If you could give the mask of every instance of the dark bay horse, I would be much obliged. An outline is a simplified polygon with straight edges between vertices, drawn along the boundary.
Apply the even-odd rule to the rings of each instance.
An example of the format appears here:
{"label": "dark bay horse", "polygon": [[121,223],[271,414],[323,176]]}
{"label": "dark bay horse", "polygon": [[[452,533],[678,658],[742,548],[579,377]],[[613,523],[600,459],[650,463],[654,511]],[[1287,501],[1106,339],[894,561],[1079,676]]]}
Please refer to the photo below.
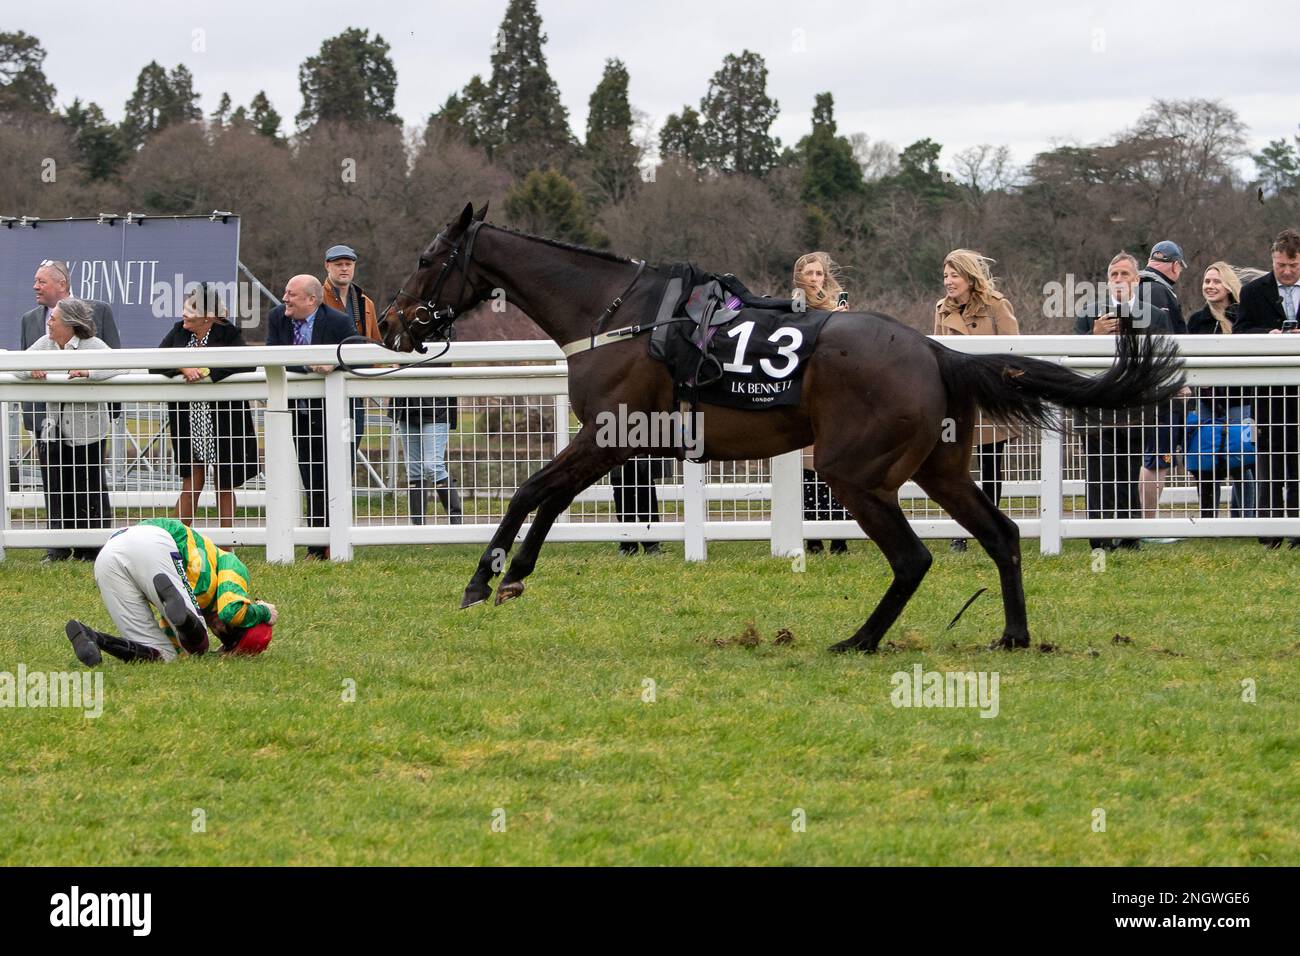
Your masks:
{"label": "dark bay horse", "polygon": [[[1127,330],[1117,338],[1117,359],[1106,372],[1090,378],[1046,361],[1014,355],[970,355],[954,351],[880,313],[838,313],[824,327],[814,353],[806,361],[799,405],[754,412],[704,405],[703,457],[712,460],[764,459],[815,444],[815,469],[887,559],[894,579],[863,626],[831,649],[873,652],[931,567],[932,554],[911,528],[898,502],[898,489],[911,478],[978,540],[998,566],[1006,625],[997,645],[1008,648],[1029,646],[1018,527],[986,497],[969,475],[977,412],[1008,423],[1052,427],[1055,405],[1073,409],[1118,410],[1163,403],[1182,387],[1181,360],[1169,341]],[[379,322],[385,343],[392,350],[412,351],[426,340],[444,338],[453,320],[500,291],[561,346],[591,343],[593,334],[652,321],[668,280],[667,273],[624,258],[489,225],[469,205],[430,244]],[[664,365],[648,356],[648,336],[630,334],[571,352],[568,365],[570,402],[583,427],[567,447],[520,485],[465,590],[461,608],[484,602],[522,524],[535,508],[534,522],[498,587],[496,603],[520,596],[551,525],[578,494],[616,466],[645,450],[598,442],[596,421],[620,410],[662,415],[675,411],[674,385]]]}

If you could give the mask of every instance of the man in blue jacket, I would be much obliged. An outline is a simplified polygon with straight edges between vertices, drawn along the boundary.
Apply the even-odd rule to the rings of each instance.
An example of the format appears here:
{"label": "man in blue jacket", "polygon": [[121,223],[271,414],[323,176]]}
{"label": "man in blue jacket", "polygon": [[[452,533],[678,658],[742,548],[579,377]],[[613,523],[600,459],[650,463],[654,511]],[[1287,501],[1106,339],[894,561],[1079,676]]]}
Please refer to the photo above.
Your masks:
{"label": "man in blue jacket", "polygon": [[[345,314],[323,305],[324,291],[321,282],[313,276],[304,274],[292,277],[286,285],[282,304],[272,309],[268,316],[267,346],[338,344],[355,332],[352,323]],[[325,417],[323,399],[301,399],[292,401],[294,438],[299,461],[299,469],[303,487],[307,494],[307,525],[311,527],[327,526]],[[335,369],[331,364],[305,366],[288,366],[289,371],[328,374]],[[308,546],[307,559],[327,559],[330,551],[323,546]]]}

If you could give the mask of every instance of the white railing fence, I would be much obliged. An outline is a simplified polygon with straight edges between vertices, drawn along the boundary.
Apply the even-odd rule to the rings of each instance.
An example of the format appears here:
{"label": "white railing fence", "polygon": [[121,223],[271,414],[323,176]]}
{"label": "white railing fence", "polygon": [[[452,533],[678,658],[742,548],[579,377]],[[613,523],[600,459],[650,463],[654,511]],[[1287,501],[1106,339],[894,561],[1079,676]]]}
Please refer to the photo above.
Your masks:
{"label": "white railing fence", "polygon": [[[198,385],[135,370],[104,381],[67,380],[67,369],[143,369],[174,366],[194,355],[158,349],[93,352],[0,352],[0,441],[6,465],[0,487],[0,560],[6,547],[95,547],[117,527],[174,512],[181,483],[168,426],[167,403],[250,403],[262,471],[235,492],[236,517],[223,527],[214,511],[211,473],[193,523],[224,546],[262,546],[269,561],[292,562],[296,545],[329,546],[333,560],[350,560],[354,546],[488,542],[518,484],[562,449],[579,426],[568,407],[567,367],[553,342],[457,342],[435,365],[374,378],[346,374],[298,375],[285,366],[334,364],[334,346],[204,349],[201,362],[212,368],[258,366],[258,371]],[[1232,473],[1197,475],[1176,464],[1167,470],[1155,517],[1087,517],[1084,476],[1102,455],[1122,472],[1134,451],[1099,450],[1068,429],[1011,438],[1004,450],[1001,503],[1026,537],[1039,538],[1042,553],[1057,554],[1065,539],[1152,536],[1194,537],[1300,535],[1295,491],[1269,511],[1255,504],[1264,455]],[[766,461],[712,463],[668,462],[655,475],[657,522],[619,522],[608,478],[584,492],[555,524],[548,538],[559,541],[682,541],[687,560],[703,560],[710,540],[768,540],[774,556],[798,555],[806,538],[864,538],[856,523],[846,520],[805,520],[805,478],[799,451]],[[1290,457],[1300,433],[1295,417],[1279,420],[1276,408],[1294,409],[1300,388],[1300,338],[1285,336],[1180,336],[1193,397],[1169,403],[1165,423],[1140,426],[1136,442],[1183,441],[1186,411],[1226,395],[1249,417],[1269,405],[1275,436],[1286,433]],[[99,527],[51,526],[36,439],[21,423],[24,402],[119,403],[103,469],[108,512]],[[460,423],[450,433],[445,462],[464,502],[464,523],[453,523],[428,493],[430,512],[423,524],[414,523],[402,442],[392,414],[395,403],[429,397],[456,398]],[[1092,373],[1110,365],[1114,339],[1067,336],[945,338],[945,345],[969,352],[1017,351]],[[324,433],[314,436],[323,451],[326,521],[313,527],[305,520],[292,404],[301,398],[322,400]],[[965,538],[966,533],[910,482],[899,495],[916,532],[926,538]],[[346,347],[349,363],[411,364],[422,356],[398,356],[373,344]],[[1202,516],[1233,494],[1235,517]],[[22,380],[13,371],[48,370],[45,381]],[[988,452],[987,446],[977,449],[975,472]]]}

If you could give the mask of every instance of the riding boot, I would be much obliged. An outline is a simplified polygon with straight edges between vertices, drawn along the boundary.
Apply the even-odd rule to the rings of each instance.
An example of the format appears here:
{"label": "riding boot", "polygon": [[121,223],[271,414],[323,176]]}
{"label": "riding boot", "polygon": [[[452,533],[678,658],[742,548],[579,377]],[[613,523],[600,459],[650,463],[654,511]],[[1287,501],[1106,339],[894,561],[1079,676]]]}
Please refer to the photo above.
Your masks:
{"label": "riding boot", "polygon": [[105,652],[127,663],[142,661],[158,661],[163,657],[157,649],[123,638],[96,632],[94,639],[96,644]]}
{"label": "riding boot", "polygon": [[162,655],[157,649],[137,642],[96,631],[78,621],[69,621],[66,627],[69,638],[83,663],[93,666],[92,662],[83,655],[85,641],[93,642],[94,646],[122,661],[129,663],[137,661],[156,661],[161,659]]}
{"label": "riding boot", "polygon": [[463,508],[462,501],[452,479],[448,477],[445,481],[435,484],[435,491],[439,501],[448,515],[451,524],[458,525],[463,523]]}
{"label": "riding boot", "polygon": [[412,481],[408,493],[408,507],[410,523],[414,525],[423,525],[425,521],[426,501],[426,494],[424,484],[418,481]]}

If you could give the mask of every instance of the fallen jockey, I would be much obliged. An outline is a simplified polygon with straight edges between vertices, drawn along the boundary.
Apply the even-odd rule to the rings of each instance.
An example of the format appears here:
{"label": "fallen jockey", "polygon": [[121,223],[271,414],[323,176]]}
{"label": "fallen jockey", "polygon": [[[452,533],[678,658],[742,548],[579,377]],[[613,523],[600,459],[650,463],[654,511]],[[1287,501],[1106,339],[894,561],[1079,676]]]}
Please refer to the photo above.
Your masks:
{"label": "fallen jockey", "polygon": [[240,560],[176,519],[151,519],[113,534],[96,559],[94,577],[102,599],[121,637],[99,632],[76,620],[69,620],[64,629],[80,662],[90,667],[101,663],[101,650],[125,662],[175,660],[179,649],[193,656],[209,650],[209,628],[220,639],[222,653],[250,655],[261,653],[269,643],[278,614],[274,605],[250,598],[248,570]]}

